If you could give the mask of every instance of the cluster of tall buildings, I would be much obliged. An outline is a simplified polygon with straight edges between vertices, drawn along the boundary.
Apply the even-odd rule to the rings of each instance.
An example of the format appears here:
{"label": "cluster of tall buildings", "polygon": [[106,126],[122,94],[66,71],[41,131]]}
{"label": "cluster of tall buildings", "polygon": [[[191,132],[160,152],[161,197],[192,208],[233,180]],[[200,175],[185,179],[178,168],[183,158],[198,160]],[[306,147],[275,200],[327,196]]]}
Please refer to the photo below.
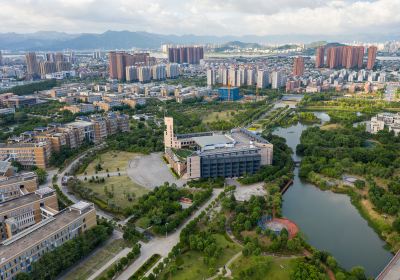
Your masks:
{"label": "cluster of tall buildings", "polygon": [[84,117],[80,117],[74,122],[63,124],[59,124],[55,123],[51,124],[47,127],[40,127],[36,128],[32,131],[27,131],[18,136],[8,139],[7,143],[0,143],[0,160],[14,160],[19,162],[22,166],[27,167],[38,166],[36,167],[47,168],[49,165],[49,161],[52,153],[60,151],[62,147],[77,148],[82,145],[85,141],[97,144],[105,140],[110,135],[116,134],[118,132],[125,132],[129,131],[129,116],[112,112],[105,115],[95,115]]}
{"label": "cluster of tall buildings", "polygon": [[48,74],[65,71],[71,71],[71,63],[63,53],[49,53],[45,54],[43,61],[38,61],[38,59],[35,52],[30,52],[25,55],[27,67],[27,73],[28,77],[33,78],[44,78]]}
{"label": "cluster of tall buildings", "polygon": [[126,81],[131,82],[139,82],[144,83],[149,82],[152,80],[164,80],[167,78],[176,78],[180,75],[179,69],[179,65],[176,63],[170,63],[166,65],[162,64],[158,64],[151,66],[126,66]]}
{"label": "cluster of tall buildings", "polygon": [[126,70],[128,66],[141,65],[148,66],[152,65],[156,63],[156,59],[154,57],[150,57],[150,53],[134,53],[134,54],[123,52],[116,52],[112,51],[114,52],[109,52],[109,77],[112,79],[117,79],[122,81],[126,81],[127,75]]}
{"label": "cluster of tall buildings", "polygon": [[[270,86],[275,89],[279,88],[285,85],[286,77],[282,71],[274,71],[270,72],[262,69],[256,69],[252,67],[248,67],[242,66],[238,67],[232,66],[230,68],[223,66],[216,69],[207,69],[207,83],[209,86],[220,85],[226,85],[238,87],[245,86],[253,86],[255,85],[259,88],[266,88]],[[304,63],[303,66],[304,69]]]}
{"label": "cluster of tall buildings", "polygon": [[[322,46],[317,48],[316,53],[316,67],[320,68],[325,66],[332,69],[337,68],[343,67],[349,69],[356,68],[360,69],[363,68],[364,50],[364,46],[342,46],[330,47],[326,49]],[[371,45],[368,49],[368,54],[367,69],[370,70],[374,67],[376,59],[377,47]],[[326,61],[325,58],[325,50],[326,52]]]}
{"label": "cluster of tall buildings", "polygon": [[169,62],[181,64],[183,63],[194,64],[199,64],[200,60],[204,58],[204,48],[201,46],[186,46],[184,47],[169,47],[168,50],[168,58]]}

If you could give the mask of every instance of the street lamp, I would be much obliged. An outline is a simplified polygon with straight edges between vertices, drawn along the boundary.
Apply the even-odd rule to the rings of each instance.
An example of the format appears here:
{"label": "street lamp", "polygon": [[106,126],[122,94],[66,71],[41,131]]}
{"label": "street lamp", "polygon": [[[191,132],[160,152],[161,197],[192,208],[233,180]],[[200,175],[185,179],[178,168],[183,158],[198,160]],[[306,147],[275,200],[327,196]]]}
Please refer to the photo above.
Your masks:
{"label": "street lamp", "polygon": [[168,223],[166,223],[165,226],[165,234],[166,236],[165,237],[167,238],[167,227]]}

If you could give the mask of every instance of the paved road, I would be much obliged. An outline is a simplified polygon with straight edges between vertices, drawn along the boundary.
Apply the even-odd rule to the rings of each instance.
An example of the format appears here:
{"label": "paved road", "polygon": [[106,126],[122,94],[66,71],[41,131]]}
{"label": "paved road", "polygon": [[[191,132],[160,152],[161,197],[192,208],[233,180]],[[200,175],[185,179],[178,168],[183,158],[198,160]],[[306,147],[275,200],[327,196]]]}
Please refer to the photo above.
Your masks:
{"label": "paved road", "polygon": [[[62,185],[62,179],[65,175],[65,174],[70,172],[74,165],[76,165],[79,161],[81,159],[90,151],[97,150],[101,149],[104,146],[100,145],[99,145],[85,152],[78,157],[74,160],[68,165],[62,171],[58,173],[57,184],[65,195],[73,202],[75,203],[83,199],[76,197],[73,193],[69,192],[68,188],[67,187]],[[101,217],[109,220],[113,220],[114,218],[113,216],[109,214],[95,206],[96,208],[96,214]]]}
{"label": "paved road", "polygon": [[389,263],[384,269],[378,276],[376,279],[377,280],[399,280],[400,278],[400,251],[398,251],[398,252],[392,259]]}
{"label": "paved road", "polygon": [[98,174],[82,175],[77,176],[78,179],[80,180],[84,180],[86,177],[88,181],[92,176],[101,178],[105,177],[104,178],[109,176],[112,177],[125,175],[127,174],[126,171],[122,171],[118,172],[117,170],[117,172],[99,173]]}
{"label": "paved road", "polygon": [[133,181],[142,186],[148,188],[153,189],[157,186],[163,185],[164,182],[175,183],[179,187],[183,186],[187,182],[182,179],[176,179],[172,174],[167,165],[162,158],[162,153],[152,153],[148,155],[140,155],[136,156],[131,160],[129,162],[127,170],[127,174]]}
{"label": "paved road", "polygon": [[183,224],[173,233],[166,237],[157,237],[153,239],[147,243],[141,243],[141,253],[140,257],[123,272],[116,280],[127,280],[154,254],[159,254],[163,257],[167,257],[169,253],[172,249],[179,241],[179,237],[182,230],[188,223],[199,215],[202,211],[206,209],[211,202],[214,201],[223,190],[221,189],[214,189],[212,196],[203,206],[199,209]]}

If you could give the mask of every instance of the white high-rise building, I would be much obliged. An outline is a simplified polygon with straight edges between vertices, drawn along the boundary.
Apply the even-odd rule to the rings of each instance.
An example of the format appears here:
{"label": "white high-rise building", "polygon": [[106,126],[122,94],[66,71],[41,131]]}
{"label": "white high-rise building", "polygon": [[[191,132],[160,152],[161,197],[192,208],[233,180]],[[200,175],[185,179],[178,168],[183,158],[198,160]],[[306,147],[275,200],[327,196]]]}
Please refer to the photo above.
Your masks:
{"label": "white high-rise building", "polygon": [[243,67],[241,67],[237,72],[237,81],[236,86],[240,87],[241,86],[247,85],[247,69]]}
{"label": "white high-rise building", "polygon": [[207,72],[207,85],[210,86],[214,86],[216,83],[216,71],[213,69],[208,69]]}
{"label": "white high-rise building", "polygon": [[159,65],[156,65],[152,66],[152,79],[155,80],[165,80],[166,78],[166,70],[165,65],[157,64]]}
{"label": "white high-rise building", "polygon": [[224,85],[227,85],[228,83],[228,69],[224,67],[221,67],[218,71],[218,76],[217,83]]}
{"label": "white high-rise building", "polygon": [[166,66],[166,72],[167,78],[177,78],[179,75],[179,65],[176,63],[171,63]]}
{"label": "white high-rise building", "polygon": [[151,67],[149,66],[142,66],[138,68],[138,78],[139,82],[143,83],[150,82],[152,77],[151,74]]}
{"label": "white high-rise building", "polygon": [[269,86],[269,73],[266,71],[262,70],[258,70],[257,73],[257,87],[262,89],[265,88]]}
{"label": "white high-rise building", "polygon": [[272,87],[273,89],[277,89],[282,87],[284,86],[286,82],[286,78],[281,71],[276,71],[272,72]]}
{"label": "white high-rise building", "polygon": [[126,69],[126,81],[128,82],[137,81],[138,79],[138,70],[136,66],[127,66]]}
{"label": "white high-rise building", "polygon": [[236,86],[237,84],[237,73],[236,69],[232,68],[230,69],[229,70],[229,82],[230,86]]}
{"label": "white high-rise building", "polygon": [[256,84],[256,71],[253,69],[247,69],[247,84],[248,86],[252,86]]}

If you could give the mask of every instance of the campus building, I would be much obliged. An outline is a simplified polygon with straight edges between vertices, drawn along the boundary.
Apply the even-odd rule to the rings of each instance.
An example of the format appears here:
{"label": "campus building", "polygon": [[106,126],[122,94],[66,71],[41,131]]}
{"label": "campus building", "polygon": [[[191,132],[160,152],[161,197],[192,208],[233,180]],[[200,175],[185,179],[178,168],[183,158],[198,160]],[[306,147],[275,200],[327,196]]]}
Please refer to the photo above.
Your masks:
{"label": "campus building", "polygon": [[169,117],[164,118],[166,128],[164,134],[165,156],[178,175],[191,179],[215,177],[239,177],[245,174],[252,174],[258,171],[262,165],[272,165],[273,145],[261,137],[253,133],[241,128],[232,129],[229,133],[222,134],[222,133],[211,132],[187,134],[179,134],[175,135],[173,125],[173,118]]}
{"label": "campus building", "polygon": [[55,215],[58,211],[58,205],[56,193],[53,189],[46,187],[1,203],[0,204],[0,240],[5,240],[11,238],[27,228],[40,222],[50,216]]}
{"label": "campus building", "polygon": [[[0,177],[0,203],[6,201],[16,198],[35,191],[38,189],[38,182],[36,173],[32,172],[26,172],[20,174]],[[2,167],[10,163],[6,162],[0,162],[0,172],[2,171]],[[11,170],[8,167],[7,170]]]}
{"label": "campus building", "polygon": [[[96,225],[96,212],[93,204],[84,202],[79,202],[59,212],[55,211],[45,217],[39,218],[40,221],[21,231],[0,243],[0,279],[15,279],[16,274],[23,272],[30,272],[32,268],[32,263],[38,260],[47,252],[53,250],[69,240],[73,239]],[[41,211],[45,210],[49,210],[50,206],[40,206]],[[32,217],[28,220],[31,224]]]}
{"label": "campus building", "polygon": [[9,158],[12,160],[18,161],[21,165],[25,167],[29,167],[36,166],[42,168],[46,168],[48,167],[51,154],[51,143],[47,141],[46,142],[24,143],[0,143],[0,158]]}

